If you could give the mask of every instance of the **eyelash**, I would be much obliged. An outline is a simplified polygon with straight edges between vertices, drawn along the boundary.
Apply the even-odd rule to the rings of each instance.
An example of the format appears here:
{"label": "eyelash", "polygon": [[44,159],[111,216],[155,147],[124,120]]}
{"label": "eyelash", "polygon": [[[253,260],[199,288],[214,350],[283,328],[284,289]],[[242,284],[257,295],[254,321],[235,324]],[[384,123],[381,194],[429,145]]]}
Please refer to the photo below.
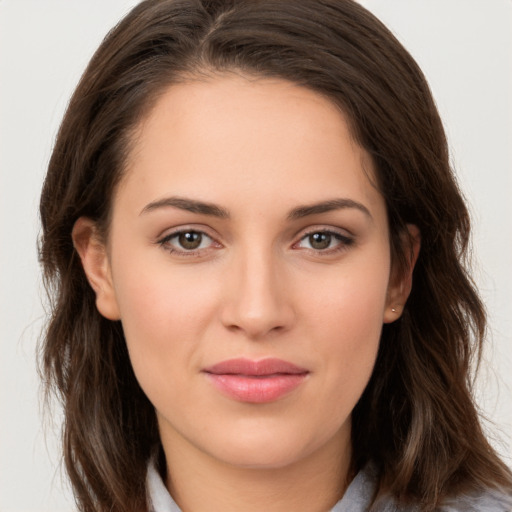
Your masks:
{"label": "eyelash", "polygon": [[306,248],[301,248],[299,249],[311,251],[316,255],[327,256],[338,253],[345,250],[349,247],[354,244],[354,238],[334,230],[326,229],[312,229],[301,237],[299,241],[293,244],[293,247],[297,247],[302,242],[315,235],[326,235],[332,238],[338,242],[334,247],[328,247],[324,249]]}
{"label": "eyelash", "polygon": [[196,229],[182,229],[177,231],[176,231],[169,234],[157,241],[159,245],[171,254],[176,254],[187,257],[198,256],[202,255],[204,251],[209,249],[209,247],[205,248],[200,248],[192,250],[188,250],[184,248],[178,249],[171,244],[171,240],[187,234],[195,234],[201,236],[201,245],[205,237],[211,240],[211,242],[220,246],[213,238],[203,231]]}
{"label": "eyelash", "polygon": [[[296,242],[292,246],[292,248],[310,251],[316,255],[325,256],[331,255],[347,249],[349,247],[354,244],[354,238],[350,236],[344,235],[336,231],[327,229],[313,229],[306,233]],[[156,242],[159,245],[171,254],[176,254],[187,257],[200,256],[205,253],[204,251],[210,249],[210,245],[206,247],[190,250],[184,248],[178,249],[171,244],[171,240],[176,239],[182,235],[193,234],[202,236],[200,244],[202,244],[204,237],[210,239],[212,243],[217,245],[218,248],[222,246],[205,232],[197,229],[182,229],[174,232],[172,232]],[[299,244],[311,237],[318,234],[322,235],[326,235],[335,239],[338,243],[333,247],[328,247],[324,249],[306,248],[297,247]],[[330,244],[332,240],[329,240],[329,246]]]}

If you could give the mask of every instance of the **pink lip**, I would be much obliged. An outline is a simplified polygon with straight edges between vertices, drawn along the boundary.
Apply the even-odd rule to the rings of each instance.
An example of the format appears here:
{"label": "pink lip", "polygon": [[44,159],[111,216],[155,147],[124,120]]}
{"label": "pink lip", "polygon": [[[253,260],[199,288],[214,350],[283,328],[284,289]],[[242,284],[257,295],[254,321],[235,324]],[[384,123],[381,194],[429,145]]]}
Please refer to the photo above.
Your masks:
{"label": "pink lip", "polygon": [[230,397],[243,402],[258,403],[272,402],[286,395],[298,387],[309,374],[308,370],[279,359],[269,358],[258,361],[253,361],[242,358],[238,358],[221,362],[205,369],[203,371],[218,390]]}

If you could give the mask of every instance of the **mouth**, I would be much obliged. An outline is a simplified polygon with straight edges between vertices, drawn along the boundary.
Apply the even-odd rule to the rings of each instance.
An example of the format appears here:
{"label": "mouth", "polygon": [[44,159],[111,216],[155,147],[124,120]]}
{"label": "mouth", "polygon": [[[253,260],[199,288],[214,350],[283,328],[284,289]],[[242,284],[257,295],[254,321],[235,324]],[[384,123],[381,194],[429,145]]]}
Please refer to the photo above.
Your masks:
{"label": "mouth", "polygon": [[283,360],[272,358],[255,361],[240,358],[221,362],[203,370],[203,372],[218,391],[232,399],[243,402],[254,403],[266,403],[275,401],[289,394],[302,384],[310,372],[305,369]]}

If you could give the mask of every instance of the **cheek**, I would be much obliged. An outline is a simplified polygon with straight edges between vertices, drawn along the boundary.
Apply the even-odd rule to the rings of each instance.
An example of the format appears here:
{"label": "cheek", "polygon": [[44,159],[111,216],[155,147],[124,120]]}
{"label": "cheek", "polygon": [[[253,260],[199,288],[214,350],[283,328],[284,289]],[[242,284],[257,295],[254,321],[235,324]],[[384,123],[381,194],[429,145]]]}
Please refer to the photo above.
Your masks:
{"label": "cheek", "polygon": [[386,300],[389,273],[385,264],[373,268],[363,262],[359,262],[346,270],[331,273],[328,280],[322,283],[323,292],[311,293],[313,283],[306,285],[303,301],[309,313],[310,328],[316,328],[324,331],[324,339],[330,339],[334,344],[338,338],[344,339],[344,345],[360,345],[366,341],[370,342],[376,338],[380,332],[383,322]]}
{"label": "cheek", "polygon": [[207,316],[215,285],[210,276],[205,276],[190,266],[177,266],[168,261],[165,252],[151,248],[133,249],[134,243],[128,251],[123,251],[123,247],[119,242],[117,254],[112,254],[112,266],[115,271],[113,277],[115,285],[115,292],[123,323],[138,331],[150,330],[167,337],[170,327],[174,331],[184,324],[201,324],[201,318]]}
{"label": "cheek", "polygon": [[[215,292],[213,283],[198,276],[193,277],[186,270],[173,268],[165,263],[141,265],[137,254],[133,253],[130,257],[119,258],[114,266],[116,272],[114,276],[115,290],[125,337],[134,371],[142,387],[148,392],[159,379],[167,380],[170,373],[179,378],[182,369],[190,367],[197,363],[194,356],[214,311]],[[204,285],[198,287],[198,281]]]}
{"label": "cheek", "polygon": [[325,376],[324,384],[325,393],[333,399],[330,403],[338,403],[341,415],[347,414],[355,405],[370,378],[378,351],[386,302],[388,275],[385,264],[374,268],[364,264],[352,267],[349,273],[341,273],[332,279],[327,292],[313,296],[309,300],[308,331],[313,333],[317,343],[311,347],[320,357],[322,367],[319,373]]}

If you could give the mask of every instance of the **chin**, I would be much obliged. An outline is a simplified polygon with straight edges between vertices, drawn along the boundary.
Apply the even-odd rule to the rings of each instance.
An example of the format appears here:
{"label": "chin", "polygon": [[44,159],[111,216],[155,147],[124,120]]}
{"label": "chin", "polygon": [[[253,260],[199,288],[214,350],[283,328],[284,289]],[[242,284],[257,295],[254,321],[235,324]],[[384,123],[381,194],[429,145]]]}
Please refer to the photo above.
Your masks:
{"label": "chin", "polygon": [[290,466],[307,456],[302,447],[287,447],[284,450],[282,446],[275,446],[281,443],[266,443],[263,447],[259,446],[230,446],[229,451],[219,453],[219,459],[229,465],[244,469],[258,470],[259,469],[264,470],[279,469]]}
{"label": "chin", "polygon": [[247,431],[243,433],[237,432],[216,441],[215,447],[210,443],[213,449],[210,453],[215,457],[227,464],[246,469],[278,469],[291,466],[297,462],[307,458],[317,451],[321,451],[323,446],[329,443],[328,436],[316,435],[309,436],[299,429],[284,432],[267,426],[252,432]]}

